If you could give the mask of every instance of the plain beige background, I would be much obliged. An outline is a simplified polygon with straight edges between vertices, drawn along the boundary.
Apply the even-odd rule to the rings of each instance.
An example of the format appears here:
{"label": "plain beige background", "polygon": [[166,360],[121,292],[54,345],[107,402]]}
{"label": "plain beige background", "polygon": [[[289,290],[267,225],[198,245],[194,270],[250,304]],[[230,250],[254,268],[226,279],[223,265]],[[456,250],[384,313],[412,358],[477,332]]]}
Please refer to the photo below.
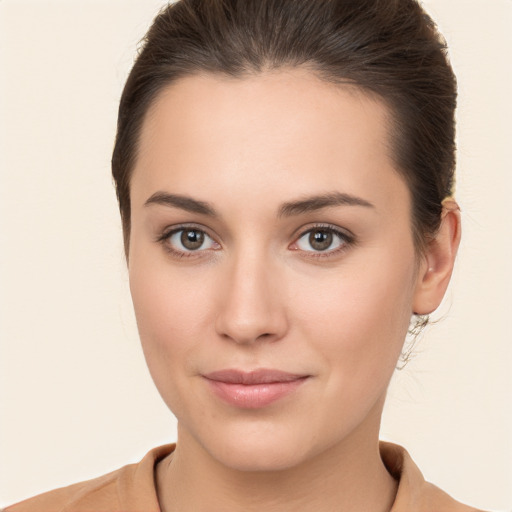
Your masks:
{"label": "plain beige background", "polygon": [[[128,291],[119,219],[109,169],[118,98],[139,41],[163,1],[152,0],[97,1],[0,0],[0,223],[1,252],[0,331],[1,340],[0,507],[55,487],[100,475],[141,458],[153,446],[175,440],[175,423],[151,383],[140,349]],[[460,84],[458,143],[458,196],[463,212],[464,238],[452,286],[437,318],[443,320],[430,328],[418,347],[416,358],[394,378],[385,413],[381,437],[406,445],[426,476],[459,499],[491,510],[512,510],[512,331],[512,228],[511,103],[512,0],[429,0],[424,4],[438,22],[451,47],[451,56]]]}

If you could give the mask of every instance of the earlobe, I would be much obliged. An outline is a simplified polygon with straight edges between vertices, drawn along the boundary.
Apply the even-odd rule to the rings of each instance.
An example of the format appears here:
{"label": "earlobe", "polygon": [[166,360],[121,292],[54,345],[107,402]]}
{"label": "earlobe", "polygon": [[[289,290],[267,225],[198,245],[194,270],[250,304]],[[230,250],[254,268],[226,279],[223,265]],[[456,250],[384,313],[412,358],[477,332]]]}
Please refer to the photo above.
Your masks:
{"label": "earlobe", "polygon": [[440,304],[448,286],[453,269],[456,255],[460,241],[461,227],[460,208],[453,198],[449,198],[444,201],[440,227],[433,240],[429,242],[419,270],[413,304],[413,313],[420,315],[426,315],[432,313]]}

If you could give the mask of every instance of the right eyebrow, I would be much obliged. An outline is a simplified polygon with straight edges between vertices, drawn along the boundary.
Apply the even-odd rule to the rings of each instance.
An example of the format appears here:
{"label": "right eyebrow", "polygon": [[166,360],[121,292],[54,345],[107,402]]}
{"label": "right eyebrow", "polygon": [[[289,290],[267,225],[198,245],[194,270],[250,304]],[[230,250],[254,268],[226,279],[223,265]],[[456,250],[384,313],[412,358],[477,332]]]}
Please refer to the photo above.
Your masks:
{"label": "right eyebrow", "polygon": [[143,206],[149,206],[154,204],[178,208],[192,213],[196,213],[212,217],[219,217],[212,205],[206,202],[197,200],[185,195],[173,194],[161,191],[159,191],[150,196],[145,202]]}

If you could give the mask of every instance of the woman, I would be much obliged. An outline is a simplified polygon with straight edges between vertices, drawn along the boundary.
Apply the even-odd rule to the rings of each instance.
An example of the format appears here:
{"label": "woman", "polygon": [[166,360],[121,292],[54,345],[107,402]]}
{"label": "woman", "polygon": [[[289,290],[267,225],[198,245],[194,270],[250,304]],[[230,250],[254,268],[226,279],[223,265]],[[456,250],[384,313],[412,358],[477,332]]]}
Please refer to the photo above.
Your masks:
{"label": "woman", "polygon": [[142,345],[155,385],[178,420],[178,444],[154,449],[142,461],[95,480],[51,492],[11,507],[7,511],[84,510],[251,510],[472,511],[426,481],[403,448],[377,441],[387,386],[400,355],[411,320],[419,322],[438,307],[448,285],[460,237],[460,215],[453,198],[455,80],[441,38],[419,5],[412,0],[318,1],[302,0],[182,1],[163,10],[148,33],[144,47],[128,79],[120,104],[117,137],[112,163],[122,217],[131,289]]}

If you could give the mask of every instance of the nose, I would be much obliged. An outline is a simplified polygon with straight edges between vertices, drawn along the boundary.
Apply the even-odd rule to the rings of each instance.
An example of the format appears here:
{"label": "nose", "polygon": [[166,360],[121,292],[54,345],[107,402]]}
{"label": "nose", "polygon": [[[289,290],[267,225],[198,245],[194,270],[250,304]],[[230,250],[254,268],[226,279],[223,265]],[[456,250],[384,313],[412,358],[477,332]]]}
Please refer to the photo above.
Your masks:
{"label": "nose", "polygon": [[282,273],[277,265],[273,265],[262,257],[253,254],[244,258],[242,255],[232,262],[223,276],[223,283],[219,286],[220,292],[217,297],[218,311],[215,328],[220,336],[240,344],[252,344],[258,341],[277,341],[284,336],[288,328],[285,301],[281,299],[284,295]]}

